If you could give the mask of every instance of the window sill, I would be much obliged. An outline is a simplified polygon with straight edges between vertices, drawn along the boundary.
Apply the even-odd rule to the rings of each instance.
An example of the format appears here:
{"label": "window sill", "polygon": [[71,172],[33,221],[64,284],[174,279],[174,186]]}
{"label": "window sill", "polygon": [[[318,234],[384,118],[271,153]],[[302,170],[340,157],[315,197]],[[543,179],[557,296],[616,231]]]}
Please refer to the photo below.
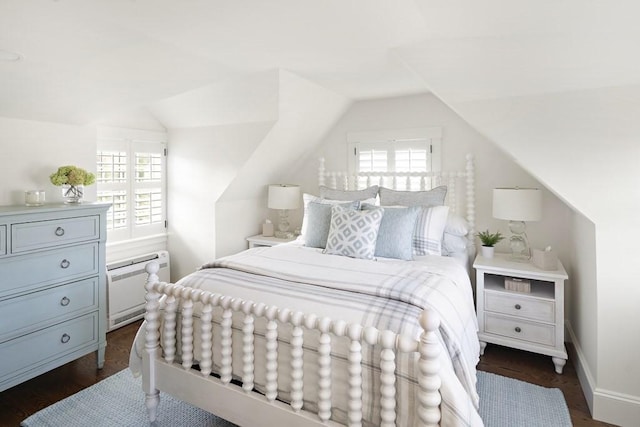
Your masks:
{"label": "window sill", "polygon": [[106,262],[109,263],[161,250],[167,250],[167,239],[168,235],[163,233],[144,237],[114,242],[107,241],[106,246]]}

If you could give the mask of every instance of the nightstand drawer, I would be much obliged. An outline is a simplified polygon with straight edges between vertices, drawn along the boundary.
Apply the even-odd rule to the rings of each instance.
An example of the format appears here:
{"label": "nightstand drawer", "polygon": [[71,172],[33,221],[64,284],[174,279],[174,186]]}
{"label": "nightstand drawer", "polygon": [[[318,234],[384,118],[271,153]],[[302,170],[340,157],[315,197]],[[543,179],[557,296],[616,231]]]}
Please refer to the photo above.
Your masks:
{"label": "nightstand drawer", "polygon": [[520,340],[551,346],[555,346],[555,326],[536,323],[485,313],[485,331],[488,333],[509,337]]}
{"label": "nightstand drawer", "polygon": [[523,318],[553,323],[555,322],[555,305],[554,301],[543,300],[525,296],[517,295],[510,293],[485,290],[485,310],[498,313],[506,314]]}
{"label": "nightstand drawer", "polygon": [[18,253],[36,249],[41,249],[66,244],[75,243],[92,240],[96,240],[100,237],[99,216],[91,216],[42,221],[38,221],[27,223],[13,224],[11,227],[11,253]]}
{"label": "nightstand drawer", "polygon": [[0,342],[6,339],[10,339],[43,326],[56,320],[62,320],[87,311],[96,310],[98,306],[98,276],[90,279],[74,282],[37,292],[30,293],[20,297],[0,301],[0,310],[7,319],[11,319],[11,322],[0,322]]}
{"label": "nightstand drawer", "polygon": [[51,327],[4,343],[0,345],[0,359],[2,363],[0,367],[0,383],[8,375],[13,375],[17,372],[32,369],[39,364],[43,364],[49,361],[79,349],[85,346],[97,343],[98,335],[97,327],[98,323],[97,318],[98,314],[95,312],[88,315],[59,324]]}
{"label": "nightstand drawer", "polygon": [[2,273],[0,277],[0,298],[7,294],[31,290],[37,287],[67,280],[72,280],[97,275],[99,270],[99,260],[98,243],[70,247],[17,257],[7,258],[0,260],[0,269]]}

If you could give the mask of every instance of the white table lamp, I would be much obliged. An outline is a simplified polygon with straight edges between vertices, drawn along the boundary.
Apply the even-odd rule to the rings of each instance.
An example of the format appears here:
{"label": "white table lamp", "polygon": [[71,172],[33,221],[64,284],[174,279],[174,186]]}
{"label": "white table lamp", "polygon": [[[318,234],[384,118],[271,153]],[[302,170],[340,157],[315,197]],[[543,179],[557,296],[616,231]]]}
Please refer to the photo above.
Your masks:
{"label": "white table lamp", "polygon": [[527,261],[531,258],[531,254],[527,237],[525,221],[537,221],[541,219],[541,202],[542,198],[540,189],[535,188],[497,188],[493,190],[493,218],[509,220],[509,228],[512,234],[510,238],[510,246],[513,260]]}
{"label": "white table lamp", "polygon": [[275,233],[276,238],[293,238],[294,234],[289,230],[288,211],[292,209],[298,209],[300,206],[300,188],[298,185],[282,184],[276,184],[268,186],[268,208],[279,210],[279,215],[280,221],[278,225],[278,229]]}

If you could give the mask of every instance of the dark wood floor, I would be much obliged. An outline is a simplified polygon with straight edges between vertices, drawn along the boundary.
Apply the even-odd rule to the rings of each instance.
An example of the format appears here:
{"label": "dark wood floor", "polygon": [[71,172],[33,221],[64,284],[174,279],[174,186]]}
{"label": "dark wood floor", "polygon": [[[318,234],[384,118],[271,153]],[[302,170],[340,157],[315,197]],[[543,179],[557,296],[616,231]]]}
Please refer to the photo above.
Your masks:
{"label": "dark wood floor", "polygon": [[[107,336],[108,342],[105,367],[101,370],[97,370],[95,357],[93,353],[38,377],[0,393],[0,427],[17,427],[23,419],[55,402],[75,393],[127,367],[130,347],[140,321],[111,332]],[[478,368],[482,370],[518,379],[543,386],[560,388],[563,392],[569,408],[574,426],[607,426],[607,424],[592,420],[578,381],[573,363],[569,361],[565,367],[563,376],[555,374],[551,358],[530,353],[497,346],[489,344]]]}

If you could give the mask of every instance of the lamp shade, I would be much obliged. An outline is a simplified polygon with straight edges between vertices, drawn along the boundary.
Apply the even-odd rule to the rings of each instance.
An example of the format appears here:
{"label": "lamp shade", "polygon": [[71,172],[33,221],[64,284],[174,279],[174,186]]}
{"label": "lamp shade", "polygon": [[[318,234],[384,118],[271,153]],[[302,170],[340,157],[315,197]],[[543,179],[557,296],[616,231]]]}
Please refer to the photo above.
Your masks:
{"label": "lamp shade", "polygon": [[497,188],[493,190],[493,217],[499,219],[515,221],[537,221],[541,219],[541,191],[536,188],[519,188]]}
{"label": "lamp shade", "polygon": [[273,209],[278,209],[282,210],[295,209],[299,208],[300,204],[300,188],[298,185],[282,184],[276,184],[274,185],[269,185],[268,190],[268,208]]}

